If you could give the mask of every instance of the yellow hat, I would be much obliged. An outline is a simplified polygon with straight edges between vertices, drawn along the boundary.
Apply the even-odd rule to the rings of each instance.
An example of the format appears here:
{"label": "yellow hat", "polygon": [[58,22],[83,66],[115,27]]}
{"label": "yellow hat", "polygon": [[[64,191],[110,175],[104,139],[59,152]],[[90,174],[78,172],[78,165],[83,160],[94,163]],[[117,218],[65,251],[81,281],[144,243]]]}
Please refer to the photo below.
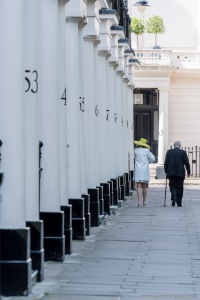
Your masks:
{"label": "yellow hat", "polygon": [[134,141],[134,145],[135,144],[139,146],[145,147],[150,149],[150,146],[148,145],[147,144],[148,141],[146,139],[142,138],[141,137],[140,141]]}

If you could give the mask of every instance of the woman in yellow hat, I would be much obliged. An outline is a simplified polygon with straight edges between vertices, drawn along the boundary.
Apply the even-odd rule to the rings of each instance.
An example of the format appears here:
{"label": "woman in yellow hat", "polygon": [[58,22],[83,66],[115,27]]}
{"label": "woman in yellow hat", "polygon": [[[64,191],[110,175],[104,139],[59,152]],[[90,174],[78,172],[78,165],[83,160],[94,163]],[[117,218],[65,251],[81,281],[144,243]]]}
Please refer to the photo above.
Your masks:
{"label": "woman in yellow hat", "polygon": [[[150,178],[149,163],[153,163],[155,161],[155,157],[150,151],[150,146],[146,143],[148,142],[146,139],[142,138],[138,141],[134,141],[135,146],[134,153],[135,160],[134,177],[135,182],[137,185],[138,207],[141,206],[141,198],[143,198],[143,204],[144,206],[148,203],[146,202],[147,190],[148,183],[150,180]],[[141,189],[142,191],[142,196],[141,193]]]}

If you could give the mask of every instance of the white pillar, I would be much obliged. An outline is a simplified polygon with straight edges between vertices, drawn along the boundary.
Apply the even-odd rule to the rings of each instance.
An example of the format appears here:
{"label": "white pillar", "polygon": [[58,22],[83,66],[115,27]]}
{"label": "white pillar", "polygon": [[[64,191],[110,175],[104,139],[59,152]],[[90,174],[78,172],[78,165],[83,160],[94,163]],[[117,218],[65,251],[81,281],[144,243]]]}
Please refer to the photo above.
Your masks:
{"label": "white pillar", "polygon": [[116,83],[116,104],[117,122],[117,130],[118,138],[117,140],[118,144],[116,148],[117,156],[117,162],[118,160],[117,167],[117,174],[118,176],[123,174],[123,170],[122,153],[123,144],[122,140],[123,136],[122,128],[123,130],[122,123],[122,112],[121,108],[122,96],[122,75],[120,71],[118,74],[117,72]]}
{"label": "white pillar", "polygon": [[0,87],[0,138],[3,142],[1,149],[1,166],[4,172],[4,179],[1,188],[0,219],[0,228],[15,228],[24,227],[26,218],[25,211],[25,175],[24,126],[25,122],[24,117],[24,98],[25,90],[24,55],[24,0],[16,0],[11,2],[6,0],[1,0],[0,3]]}
{"label": "white pillar", "polygon": [[26,0],[25,3],[25,24],[24,28],[25,32],[25,75],[26,79],[25,86],[25,168],[26,186],[25,190],[26,198],[26,216],[27,220],[39,220],[39,168],[38,170],[39,162],[39,146],[38,123],[38,88],[39,90],[38,81],[38,10],[38,0]]}
{"label": "white pillar", "polygon": [[110,178],[113,178],[117,176],[116,170],[116,166],[117,162],[115,152],[116,154],[116,140],[117,136],[116,131],[117,126],[116,125],[116,85],[115,81],[116,77],[115,72],[115,62],[114,64],[110,62],[109,65],[109,73],[108,71],[109,77],[109,88],[108,92],[109,98],[108,96],[109,101],[110,117],[109,121],[110,129],[109,142],[110,148],[108,153],[109,157],[110,165]]}
{"label": "white pillar", "polygon": [[109,59],[112,53],[111,48],[112,41],[111,28],[112,25],[116,25],[118,21],[116,16],[113,10],[102,8],[100,11],[100,34],[101,42],[98,49],[105,57],[105,66],[104,75],[102,74],[106,79],[105,92],[105,98],[101,100],[104,102],[103,114],[105,115],[105,119],[102,120],[105,126],[106,134],[104,134],[104,138],[103,142],[104,146],[104,152],[105,174],[105,181],[109,180],[115,176],[114,171],[114,114],[115,92],[115,77],[113,67],[113,61]]}
{"label": "white pillar", "polygon": [[40,3],[39,26],[39,102],[39,125],[40,139],[43,143],[42,154],[42,167],[43,169],[41,179],[40,207],[42,211],[60,211],[59,194],[59,151],[58,132],[58,93],[57,89],[58,85],[58,41],[58,0],[52,1],[44,0],[39,2]]}
{"label": "white pillar", "polygon": [[117,28],[118,30],[118,26],[114,26],[112,27],[111,28],[111,55],[109,59],[109,63],[112,69],[111,85],[112,87],[112,122],[113,126],[112,139],[111,144],[112,142],[112,152],[111,156],[112,166],[112,175],[111,173],[112,178],[113,178],[119,175],[118,171],[119,165],[118,153],[119,149],[119,126],[118,103],[119,99],[117,95],[118,93],[117,89],[118,89],[117,79],[118,77],[116,71],[118,64],[118,42],[119,38]]}
{"label": "white pillar", "polygon": [[102,20],[100,31],[101,32],[100,36],[101,42],[97,47],[98,57],[99,82],[99,89],[100,93],[99,98],[99,103],[98,108],[99,106],[100,126],[100,163],[101,161],[100,170],[100,182],[102,183],[106,182],[110,179],[109,176],[108,153],[107,154],[108,147],[107,142],[108,144],[108,129],[109,111],[107,100],[108,95],[107,90],[108,92],[107,70],[107,61],[106,56],[109,55],[109,48],[107,45],[107,40],[105,37],[105,30],[102,32],[102,31],[106,25],[106,20]]}
{"label": "white pillar", "polygon": [[106,95],[106,89],[107,85],[106,78],[106,63],[105,59],[104,52],[98,50],[98,57],[99,55],[98,64],[98,68],[99,72],[101,75],[99,79],[100,101],[99,106],[98,104],[99,111],[100,125],[101,123],[100,132],[100,150],[101,148],[100,155],[100,163],[101,161],[100,170],[100,179],[101,183],[107,182],[108,178],[107,169],[108,168],[106,158],[106,151],[107,131],[107,116]]}
{"label": "white pillar", "polygon": [[58,62],[59,66],[58,71],[58,95],[59,117],[59,168],[60,174],[59,172],[60,184],[60,201],[61,205],[66,205],[68,197],[67,182],[67,153],[68,149],[67,142],[67,96],[66,73],[65,66],[66,62],[65,61],[65,2],[61,1],[63,2],[59,2],[58,10],[59,28],[58,33],[58,37],[59,47],[58,45],[59,53],[59,58]]}
{"label": "white pillar", "polygon": [[130,157],[129,156],[130,161],[130,165],[129,166],[131,171],[132,169],[133,171],[134,167],[133,159],[134,161],[133,148],[134,150],[133,145],[133,91],[131,83],[128,87],[128,97],[127,101],[128,101],[127,105],[128,115],[128,138],[127,136],[128,144],[128,149]]}
{"label": "white pillar", "polygon": [[125,123],[124,116],[124,96],[125,98],[124,89],[124,84],[123,77],[125,72],[124,63],[124,46],[123,39],[120,39],[118,43],[118,50],[119,48],[118,55],[118,60],[119,64],[117,68],[117,74],[119,74],[118,81],[117,85],[119,90],[117,95],[119,98],[119,117],[120,131],[119,129],[120,135],[120,144],[119,146],[120,150],[119,157],[120,171],[119,175],[125,174],[123,173],[125,172],[124,167],[125,158],[124,151],[124,121]]}
{"label": "white pillar", "polygon": [[113,128],[114,122],[114,92],[113,94],[114,88],[114,82],[112,66],[109,65],[108,60],[106,60],[106,66],[107,72],[106,70],[108,87],[107,92],[107,104],[109,112],[108,123],[108,127],[107,152],[108,173],[108,180],[114,177],[113,171],[114,165],[114,154],[113,150],[114,142]]}
{"label": "white pillar", "polygon": [[80,157],[81,179],[81,194],[87,194],[88,185],[87,180],[87,156],[86,152],[87,148],[86,131],[86,122],[87,116],[85,110],[89,109],[88,108],[88,104],[86,98],[85,91],[86,85],[85,87],[84,72],[85,67],[84,54],[84,38],[83,29],[86,25],[87,23],[87,19],[82,19],[79,23],[79,76],[80,96],[83,101],[84,101],[85,105],[86,106],[81,109],[85,111],[80,111]]}
{"label": "white pillar", "polygon": [[79,30],[78,23],[80,20],[80,18],[68,18],[67,16],[66,21],[65,37],[66,43],[65,53],[66,61],[66,75],[67,97],[67,139],[69,147],[68,148],[68,197],[72,198],[81,197],[81,174],[80,151],[80,114],[84,113],[85,107],[85,99],[80,95],[79,80]]}
{"label": "white pillar", "polygon": [[167,148],[168,142],[168,88],[164,87],[163,88],[159,88],[159,128],[158,147],[158,165],[163,165]]}
{"label": "white pillar", "polygon": [[86,129],[87,151],[87,171],[88,188],[94,188],[96,183],[95,176],[95,161],[96,159],[94,149],[94,144],[95,130],[94,126],[95,116],[94,87],[94,82],[95,84],[94,77],[95,77],[94,70],[94,48],[93,43],[95,37],[91,36],[84,36],[85,62],[85,72],[84,76],[85,90],[85,96],[87,105],[86,114]]}
{"label": "white pillar", "polygon": [[128,144],[127,137],[127,128],[128,124],[127,113],[127,79],[123,79],[123,95],[122,102],[123,120],[123,157],[122,155],[123,163],[123,173],[128,172],[128,147],[127,142]]}
{"label": "white pillar", "polygon": [[99,62],[99,58],[97,48],[100,42],[100,39],[96,39],[94,43],[95,47],[95,61],[94,65],[95,69],[95,92],[93,113],[95,114],[95,137],[94,135],[95,141],[94,145],[95,157],[95,170],[96,184],[98,187],[101,182],[101,158],[100,160],[101,154],[101,140],[100,136],[101,130],[101,120],[99,111],[102,99],[101,87],[100,83],[102,75],[100,71]]}

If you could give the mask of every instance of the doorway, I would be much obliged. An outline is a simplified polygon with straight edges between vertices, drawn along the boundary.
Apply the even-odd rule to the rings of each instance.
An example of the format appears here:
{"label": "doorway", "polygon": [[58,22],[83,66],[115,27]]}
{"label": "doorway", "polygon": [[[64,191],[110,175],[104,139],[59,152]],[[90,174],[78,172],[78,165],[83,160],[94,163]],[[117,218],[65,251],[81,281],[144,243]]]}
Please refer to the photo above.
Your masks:
{"label": "doorway", "polygon": [[134,140],[138,140],[142,137],[148,140],[148,144],[151,146],[151,150],[153,154],[154,154],[156,158],[156,163],[158,160],[158,133],[159,117],[158,113],[159,103],[159,93],[158,89],[140,89],[136,88],[133,92],[133,103],[134,103],[133,107],[134,111]]}

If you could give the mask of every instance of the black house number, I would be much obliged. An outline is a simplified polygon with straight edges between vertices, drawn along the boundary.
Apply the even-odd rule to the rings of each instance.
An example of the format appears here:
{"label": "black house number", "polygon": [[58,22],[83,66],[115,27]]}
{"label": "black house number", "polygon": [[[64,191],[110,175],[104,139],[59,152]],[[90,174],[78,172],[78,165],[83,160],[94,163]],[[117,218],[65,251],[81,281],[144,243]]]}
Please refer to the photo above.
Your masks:
{"label": "black house number", "polygon": [[25,70],[25,74],[26,73],[25,79],[27,83],[27,90],[26,88],[25,92],[29,92],[29,91],[33,93],[37,93],[38,89],[38,72],[35,70],[34,69],[31,73],[31,70]]}
{"label": "black house number", "polygon": [[80,107],[80,111],[84,112],[85,110],[85,98],[83,97],[79,97],[80,101],[79,102]]}

